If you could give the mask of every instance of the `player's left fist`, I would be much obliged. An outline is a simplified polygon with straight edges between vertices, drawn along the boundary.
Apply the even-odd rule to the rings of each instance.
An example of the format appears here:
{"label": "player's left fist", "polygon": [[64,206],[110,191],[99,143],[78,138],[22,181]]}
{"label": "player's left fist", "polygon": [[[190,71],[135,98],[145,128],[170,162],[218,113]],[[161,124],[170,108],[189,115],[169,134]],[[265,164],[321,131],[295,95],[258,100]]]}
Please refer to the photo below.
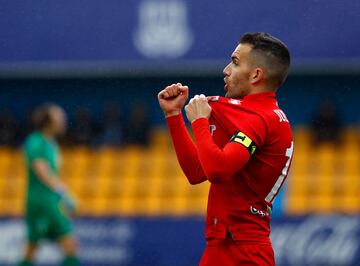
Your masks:
{"label": "player's left fist", "polygon": [[200,118],[204,118],[209,119],[211,114],[212,109],[208,103],[208,99],[205,95],[201,94],[202,95],[195,95],[185,107],[186,117],[187,115],[188,120],[192,123],[196,120]]}

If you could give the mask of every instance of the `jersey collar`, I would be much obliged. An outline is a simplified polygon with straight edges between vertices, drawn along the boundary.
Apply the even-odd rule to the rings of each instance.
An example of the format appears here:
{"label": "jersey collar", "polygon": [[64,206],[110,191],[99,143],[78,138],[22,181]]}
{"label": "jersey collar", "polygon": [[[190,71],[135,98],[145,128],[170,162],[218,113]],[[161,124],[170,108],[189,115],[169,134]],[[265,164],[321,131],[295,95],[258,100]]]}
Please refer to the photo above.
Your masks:
{"label": "jersey collar", "polygon": [[274,92],[262,92],[264,93],[259,93],[248,95],[243,98],[243,100],[256,100],[263,99],[267,98],[276,99],[276,93]]}

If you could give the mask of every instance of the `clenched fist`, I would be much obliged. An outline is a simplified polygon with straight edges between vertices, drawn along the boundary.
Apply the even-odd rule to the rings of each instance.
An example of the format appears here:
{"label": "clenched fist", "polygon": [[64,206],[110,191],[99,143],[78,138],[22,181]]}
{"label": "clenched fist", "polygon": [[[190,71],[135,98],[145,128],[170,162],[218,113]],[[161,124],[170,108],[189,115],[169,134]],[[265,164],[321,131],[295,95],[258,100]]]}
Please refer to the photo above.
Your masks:
{"label": "clenched fist", "polygon": [[188,98],[189,90],[188,86],[184,86],[180,83],[176,83],[178,84],[173,84],[169,86],[168,86],[158,94],[158,99],[160,106],[162,109],[166,117],[180,114],[183,107],[185,103]]}
{"label": "clenched fist", "polygon": [[209,119],[212,111],[210,106],[208,103],[208,99],[202,94],[200,95],[196,95],[190,100],[189,104],[185,106],[186,115],[189,121],[192,123],[196,120],[200,118],[204,118]]}

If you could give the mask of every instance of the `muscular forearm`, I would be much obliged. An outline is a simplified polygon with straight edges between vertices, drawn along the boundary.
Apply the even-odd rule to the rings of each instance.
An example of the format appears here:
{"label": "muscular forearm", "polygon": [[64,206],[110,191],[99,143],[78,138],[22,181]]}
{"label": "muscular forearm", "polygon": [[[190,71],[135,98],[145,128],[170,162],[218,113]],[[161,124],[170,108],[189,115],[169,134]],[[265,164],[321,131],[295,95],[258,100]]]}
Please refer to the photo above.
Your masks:
{"label": "muscular forearm", "polygon": [[197,151],[196,147],[190,137],[186,128],[183,118],[181,114],[173,116],[167,117],[166,119],[170,132],[173,143],[177,156],[180,165],[189,182],[192,184],[197,184],[207,180],[206,176],[202,168],[199,160]]}
{"label": "muscular forearm", "polygon": [[212,137],[209,128],[209,124],[208,120],[204,118],[201,118],[194,121],[192,124],[199,158],[202,168],[206,174],[207,178],[210,182],[221,182],[232,176],[243,167],[250,157],[249,152],[242,145],[235,143],[227,143],[223,149],[221,149],[217,146]]}

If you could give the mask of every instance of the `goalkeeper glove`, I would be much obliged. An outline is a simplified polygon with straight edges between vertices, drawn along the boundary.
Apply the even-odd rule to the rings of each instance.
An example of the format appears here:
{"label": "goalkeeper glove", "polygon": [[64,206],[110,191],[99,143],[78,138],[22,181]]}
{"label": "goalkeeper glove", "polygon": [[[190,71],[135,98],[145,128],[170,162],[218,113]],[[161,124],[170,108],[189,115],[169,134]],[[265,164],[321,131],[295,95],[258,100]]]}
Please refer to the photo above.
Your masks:
{"label": "goalkeeper glove", "polygon": [[73,199],[69,193],[64,190],[58,190],[56,192],[60,199],[60,202],[67,211],[72,214],[75,213],[76,209],[76,203],[74,199]]}

